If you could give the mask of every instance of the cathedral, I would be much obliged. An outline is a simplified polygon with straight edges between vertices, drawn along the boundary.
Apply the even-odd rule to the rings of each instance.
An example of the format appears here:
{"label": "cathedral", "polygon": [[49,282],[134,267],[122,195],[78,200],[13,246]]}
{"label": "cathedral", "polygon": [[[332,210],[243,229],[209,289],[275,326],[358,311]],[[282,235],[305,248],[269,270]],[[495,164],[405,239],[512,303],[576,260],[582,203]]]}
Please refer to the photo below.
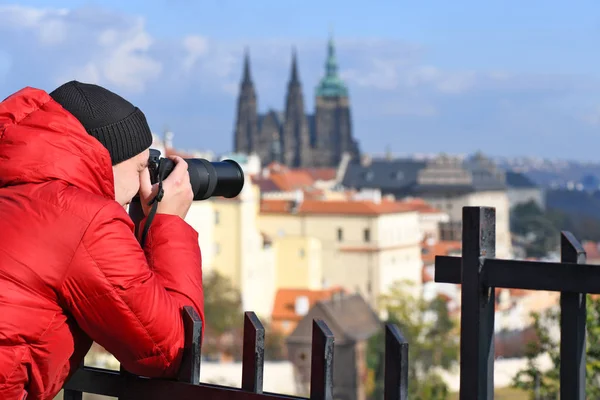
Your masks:
{"label": "cathedral", "polygon": [[296,52],[293,52],[284,112],[271,110],[264,114],[258,114],[257,95],[251,73],[249,54],[246,51],[238,101],[234,137],[234,148],[236,152],[248,154],[253,153],[258,154],[264,166],[275,161],[291,167],[337,167],[346,152],[353,159],[357,159],[360,153],[359,146],[353,136],[349,96],[347,87],[339,76],[334,43],[330,38],[328,45],[324,76],[315,89],[315,110],[313,114],[306,114],[303,93],[297,66]]}

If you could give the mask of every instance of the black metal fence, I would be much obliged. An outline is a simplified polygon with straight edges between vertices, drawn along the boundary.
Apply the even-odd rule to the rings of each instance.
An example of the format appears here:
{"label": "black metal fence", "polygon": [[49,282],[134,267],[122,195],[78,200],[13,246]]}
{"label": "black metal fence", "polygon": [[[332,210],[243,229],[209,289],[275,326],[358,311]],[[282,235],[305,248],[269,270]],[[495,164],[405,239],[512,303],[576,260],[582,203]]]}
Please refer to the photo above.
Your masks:
{"label": "black metal fence", "polygon": [[586,265],[586,255],[580,243],[568,232],[561,232],[561,262],[542,262],[495,259],[495,209],[486,207],[463,207],[462,257],[437,256],[435,262],[435,282],[461,284],[460,393],[460,400],[481,400],[494,399],[494,340],[495,288],[512,288],[561,292],[560,301],[561,312],[560,329],[561,336],[560,353],[560,399],[585,400],[585,366],[586,294],[600,294],[600,266]]}
{"label": "black metal fence", "polygon": [[[263,392],[263,382],[265,331],[263,325],[253,312],[246,312],[244,318],[243,348],[241,388],[236,388],[200,383],[201,351],[201,320],[193,308],[187,306],[184,310],[184,317],[186,333],[186,345],[181,369],[177,380],[150,379],[132,375],[124,371],[114,371],[82,366],[65,386],[64,400],[81,400],[84,392],[132,400],[137,399],[154,400],[174,399],[231,400],[282,399],[302,399],[299,397]],[[310,399],[321,400],[334,400],[333,376],[334,336],[323,320],[315,320],[313,324],[311,358]],[[395,325],[387,324],[385,328],[385,400],[406,400],[408,391],[408,345]]]}

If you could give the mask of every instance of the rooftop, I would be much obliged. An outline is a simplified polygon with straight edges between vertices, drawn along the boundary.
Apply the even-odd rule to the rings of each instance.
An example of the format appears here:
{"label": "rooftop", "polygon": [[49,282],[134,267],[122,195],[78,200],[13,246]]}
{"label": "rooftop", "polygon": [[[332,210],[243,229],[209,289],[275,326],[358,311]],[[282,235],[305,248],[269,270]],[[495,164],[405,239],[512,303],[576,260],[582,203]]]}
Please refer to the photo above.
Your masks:
{"label": "rooftop", "polygon": [[496,190],[504,190],[506,186],[505,179],[502,171],[498,170],[487,158],[479,155],[457,162],[456,167],[464,171],[472,178],[470,183],[453,184],[444,182],[423,184],[419,182],[419,176],[422,171],[444,158],[443,154],[436,159],[430,160],[404,159],[373,159],[366,163],[353,162],[349,165],[341,183],[346,187],[359,189],[366,188],[379,188],[385,193],[393,193],[398,196],[422,195],[428,193],[452,190],[462,192],[470,192]]}
{"label": "rooftop", "polygon": [[335,336],[336,344],[342,344],[347,341],[355,342],[367,339],[377,332],[381,327],[381,323],[375,312],[359,294],[352,294],[350,295],[336,295],[324,301],[318,301],[308,314],[302,319],[294,331],[288,338],[288,342],[310,343],[312,335],[312,321],[315,316],[322,316],[325,321],[332,330]]}
{"label": "rooftop", "polygon": [[331,297],[336,292],[344,291],[344,289],[337,287],[327,289],[319,290],[288,288],[279,289],[276,293],[273,307],[272,320],[300,321],[304,316],[296,314],[296,300],[301,297],[307,297],[309,308],[311,308],[319,301],[325,300]]}
{"label": "rooftop", "polygon": [[261,201],[260,212],[264,214],[283,214],[310,215],[354,215],[375,216],[379,215],[412,212],[418,211],[409,203],[395,201],[383,200],[379,203],[371,201],[324,200],[320,200],[306,199],[297,205],[295,209],[292,202],[285,200],[278,200],[264,199]]}

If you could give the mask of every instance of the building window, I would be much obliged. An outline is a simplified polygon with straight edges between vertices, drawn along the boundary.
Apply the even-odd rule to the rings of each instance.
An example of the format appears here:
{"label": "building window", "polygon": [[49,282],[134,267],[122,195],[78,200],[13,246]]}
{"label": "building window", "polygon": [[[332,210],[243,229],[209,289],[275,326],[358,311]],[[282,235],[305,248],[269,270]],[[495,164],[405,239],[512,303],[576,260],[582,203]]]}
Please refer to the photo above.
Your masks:
{"label": "building window", "polygon": [[219,243],[215,243],[215,248],[214,246],[215,252],[215,254],[220,254],[220,245]]}
{"label": "building window", "polygon": [[300,249],[299,252],[299,256],[300,258],[304,258],[305,254],[305,250],[304,249]]}
{"label": "building window", "polygon": [[366,228],[368,229],[364,229],[364,241],[366,242],[370,242],[371,237],[370,233],[370,229]]}
{"label": "building window", "polygon": [[338,228],[337,231],[337,236],[339,242],[343,241],[343,232],[342,228]]}
{"label": "building window", "polygon": [[220,222],[220,215],[219,211],[215,211],[215,225],[218,225]]}

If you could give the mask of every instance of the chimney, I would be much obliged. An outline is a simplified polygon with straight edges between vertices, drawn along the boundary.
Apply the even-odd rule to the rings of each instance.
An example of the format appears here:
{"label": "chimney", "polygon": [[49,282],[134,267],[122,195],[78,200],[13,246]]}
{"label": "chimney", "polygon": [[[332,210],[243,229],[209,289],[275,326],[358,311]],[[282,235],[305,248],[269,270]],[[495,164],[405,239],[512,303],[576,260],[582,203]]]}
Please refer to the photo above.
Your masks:
{"label": "chimney", "polygon": [[309,300],[307,296],[297,296],[295,302],[295,313],[299,316],[305,316],[308,312],[310,307]]}

